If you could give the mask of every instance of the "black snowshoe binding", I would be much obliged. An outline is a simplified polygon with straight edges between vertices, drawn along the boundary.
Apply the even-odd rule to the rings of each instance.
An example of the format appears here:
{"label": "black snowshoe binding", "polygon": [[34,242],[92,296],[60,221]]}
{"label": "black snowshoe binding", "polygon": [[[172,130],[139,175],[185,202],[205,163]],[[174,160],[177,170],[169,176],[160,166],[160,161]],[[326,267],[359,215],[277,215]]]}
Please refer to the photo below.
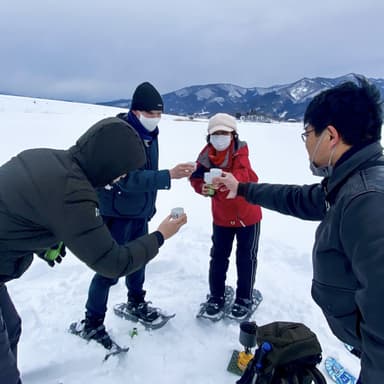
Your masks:
{"label": "black snowshoe binding", "polygon": [[207,294],[207,302],[200,304],[200,309],[196,316],[198,318],[203,318],[208,319],[214,322],[221,320],[225,316],[232,304],[234,296],[234,290],[231,286],[226,286],[225,289],[224,297],[220,297],[218,298]]}
{"label": "black snowshoe binding", "polygon": [[236,299],[231,309],[227,314],[227,318],[241,322],[247,320],[251,317],[258,307],[262,301],[263,297],[260,291],[256,289],[253,290],[252,300],[240,299]]}
{"label": "black snowshoe binding", "polygon": [[152,302],[145,302],[145,301],[137,303],[128,301],[128,303],[124,303],[118,304],[114,306],[114,313],[118,316],[127,320],[141,323],[147,329],[157,329],[163,327],[169,320],[175,316],[175,314],[169,315],[163,312],[158,308],[153,307],[149,305]]}
{"label": "black snowshoe binding", "polygon": [[120,346],[115,342],[111,339],[104,326],[102,322],[93,322],[87,319],[85,319],[78,322],[75,322],[70,325],[69,330],[71,333],[76,335],[88,341],[93,340],[100,344],[109,351],[105,356],[104,360],[107,360],[111,356],[119,354],[123,352],[127,352],[130,348],[124,348]]}
{"label": "black snowshoe binding", "polygon": [[223,312],[225,300],[224,297],[218,297],[210,296],[207,301],[206,303],[205,310],[206,315],[211,317],[215,317],[219,315],[219,314]]}

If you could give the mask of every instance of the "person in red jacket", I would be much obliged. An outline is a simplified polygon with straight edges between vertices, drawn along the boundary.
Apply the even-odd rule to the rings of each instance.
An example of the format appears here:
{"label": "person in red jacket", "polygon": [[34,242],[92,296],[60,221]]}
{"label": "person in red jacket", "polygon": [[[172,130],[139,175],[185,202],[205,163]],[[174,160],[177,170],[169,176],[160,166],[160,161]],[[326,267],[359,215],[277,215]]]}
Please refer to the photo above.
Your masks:
{"label": "person in red jacket", "polygon": [[224,113],[219,113],[209,118],[208,127],[207,145],[203,148],[198,157],[195,171],[189,179],[196,192],[204,196],[211,196],[213,221],[212,247],[210,253],[209,282],[210,292],[205,308],[206,317],[219,317],[223,311],[226,274],[228,269],[230,256],[235,236],[237,240],[236,260],[237,270],[237,282],[236,297],[230,314],[237,319],[241,319],[247,316],[252,305],[252,294],[256,276],[258,246],[260,231],[260,223],[262,216],[261,208],[257,205],[250,204],[242,197],[231,199],[226,199],[227,191],[214,190],[210,184],[210,176],[216,176],[215,172],[230,172],[243,182],[258,182],[258,177],[250,165],[247,142],[238,140],[236,118]]}

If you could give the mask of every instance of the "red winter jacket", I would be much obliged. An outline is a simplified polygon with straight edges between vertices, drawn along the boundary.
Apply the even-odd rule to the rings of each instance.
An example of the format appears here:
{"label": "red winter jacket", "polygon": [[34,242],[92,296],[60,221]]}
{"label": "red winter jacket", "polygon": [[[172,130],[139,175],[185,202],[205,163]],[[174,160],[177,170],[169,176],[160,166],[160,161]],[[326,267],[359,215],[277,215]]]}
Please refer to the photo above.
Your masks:
{"label": "red winter jacket", "polygon": [[[261,220],[262,214],[260,206],[248,203],[243,197],[238,197],[231,199],[226,198],[228,191],[224,191],[216,190],[215,194],[212,198],[212,212],[214,224],[226,227],[237,227],[253,225]],[[237,146],[228,167],[220,167],[224,171],[232,173],[239,182],[258,182],[258,177],[251,167],[248,155],[249,155],[247,143],[243,141],[238,141]],[[211,162],[208,156],[209,148],[212,144],[208,144],[202,150],[197,159],[197,170],[191,175],[190,180],[192,186],[197,193],[201,194],[202,190],[204,172],[208,172],[210,168],[220,168]]]}

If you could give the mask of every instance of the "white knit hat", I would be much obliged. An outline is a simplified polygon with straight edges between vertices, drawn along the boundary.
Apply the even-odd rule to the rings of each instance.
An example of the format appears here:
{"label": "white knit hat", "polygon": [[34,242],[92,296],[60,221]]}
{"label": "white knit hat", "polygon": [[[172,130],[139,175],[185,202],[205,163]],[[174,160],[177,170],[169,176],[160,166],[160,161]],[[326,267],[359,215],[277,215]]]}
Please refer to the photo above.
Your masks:
{"label": "white knit hat", "polygon": [[224,113],[217,113],[209,119],[208,126],[208,134],[211,134],[217,131],[236,132],[237,130],[237,126],[236,119],[232,116],[228,114]]}

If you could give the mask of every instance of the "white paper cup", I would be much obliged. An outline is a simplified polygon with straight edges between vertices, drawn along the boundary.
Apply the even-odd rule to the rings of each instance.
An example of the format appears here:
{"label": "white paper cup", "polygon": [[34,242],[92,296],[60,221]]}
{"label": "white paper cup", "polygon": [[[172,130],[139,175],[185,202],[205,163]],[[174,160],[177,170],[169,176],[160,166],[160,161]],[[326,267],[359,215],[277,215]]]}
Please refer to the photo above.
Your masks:
{"label": "white paper cup", "polygon": [[212,176],[210,172],[205,172],[204,175],[204,182],[207,184],[212,184]]}
{"label": "white paper cup", "polygon": [[215,177],[221,177],[222,175],[222,169],[218,168],[211,168],[210,170],[211,178],[213,179]]}
{"label": "white paper cup", "polygon": [[171,212],[171,216],[173,219],[177,219],[178,218],[183,214],[184,214],[184,209],[181,207],[174,207],[176,208],[172,208]]}
{"label": "white paper cup", "polygon": [[193,173],[195,171],[197,167],[197,163],[195,162],[190,161],[189,163],[188,161],[188,164],[194,167],[193,169]]}

